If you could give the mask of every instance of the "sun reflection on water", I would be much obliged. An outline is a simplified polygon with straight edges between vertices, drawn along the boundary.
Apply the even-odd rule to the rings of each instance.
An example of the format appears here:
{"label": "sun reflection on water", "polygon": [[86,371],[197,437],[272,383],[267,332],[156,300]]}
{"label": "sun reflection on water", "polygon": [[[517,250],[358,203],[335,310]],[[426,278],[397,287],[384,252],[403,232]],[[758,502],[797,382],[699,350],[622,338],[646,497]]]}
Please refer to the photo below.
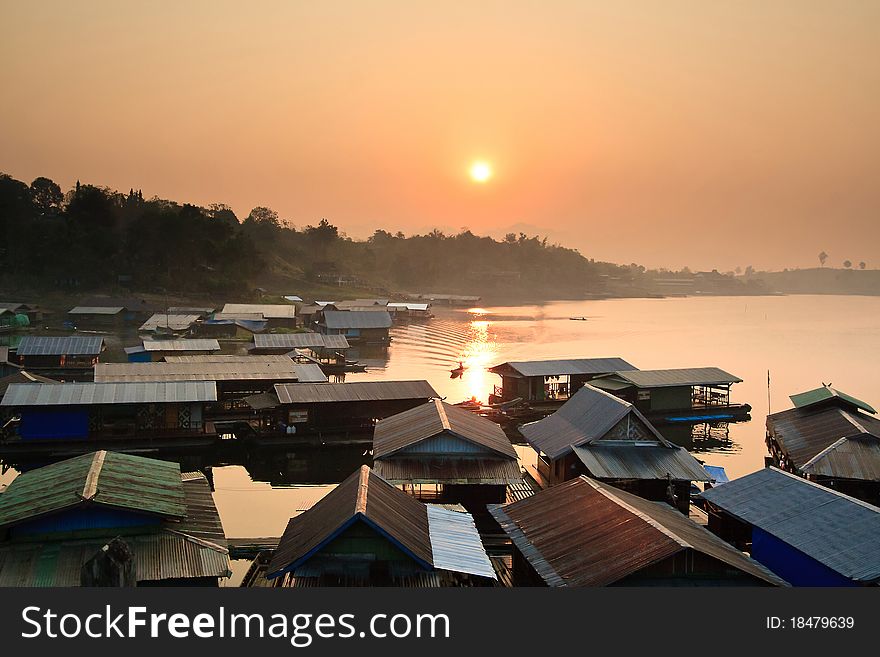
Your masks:
{"label": "sun reflection on water", "polygon": [[483,309],[474,308],[468,311],[475,317],[469,322],[469,333],[468,338],[459,355],[459,359],[466,369],[461,377],[466,398],[475,399],[483,403],[487,403],[487,391],[491,391],[494,375],[488,372],[487,368],[494,364],[498,354],[498,346],[490,331],[491,322],[484,318],[488,313]]}

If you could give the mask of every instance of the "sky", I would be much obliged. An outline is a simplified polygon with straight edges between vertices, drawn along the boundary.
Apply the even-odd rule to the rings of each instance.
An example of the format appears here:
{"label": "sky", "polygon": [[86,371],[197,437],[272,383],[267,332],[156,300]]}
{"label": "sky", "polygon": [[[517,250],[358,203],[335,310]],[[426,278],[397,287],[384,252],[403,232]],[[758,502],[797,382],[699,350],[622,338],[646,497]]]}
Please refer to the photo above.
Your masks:
{"label": "sky", "polygon": [[[823,249],[835,267],[847,259],[880,268],[880,3],[872,0],[602,1],[411,2],[394,0],[298,2],[12,2],[0,0],[0,170],[25,181],[46,175],[68,189],[77,180],[201,205],[228,203],[242,219],[253,206],[267,205],[298,227],[326,218],[352,237],[367,237],[376,227],[409,234],[437,229],[501,236],[510,231],[541,235],[598,260],[673,268],[709,269],[811,267]],[[467,174],[475,160],[490,164],[493,177],[480,184]]]}

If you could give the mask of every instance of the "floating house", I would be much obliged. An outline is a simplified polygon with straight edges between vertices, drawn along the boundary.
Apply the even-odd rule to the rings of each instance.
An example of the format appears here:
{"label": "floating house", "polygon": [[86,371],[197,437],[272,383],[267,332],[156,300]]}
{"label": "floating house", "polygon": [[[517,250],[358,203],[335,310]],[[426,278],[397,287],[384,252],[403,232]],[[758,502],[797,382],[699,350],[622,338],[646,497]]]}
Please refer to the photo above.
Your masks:
{"label": "floating house", "polygon": [[296,306],[291,304],[243,304],[227,303],[222,310],[223,315],[227,317],[247,315],[260,315],[267,323],[269,328],[296,328],[297,321],[296,316]]}
{"label": "floating house", "polygon": [[142,586],[217,586],[219,579],[232,575],[225,535],[207,480],[201,473],[182,473],[176,463],[103,451],[97,451],[18,475],[0,496],[0,586],[45,586],[68,587],[94,584],[87,565],[114,539],[123,541],[132,559],[118,576],[123,584]]}
{"label": "floating house", "polygon": [[272,333],[253,335],[254,344],[249,350],[255,354],[286,354],[296,349],[302,349],[310,351],[315,358],[333,360],[344,359],[344,353],[350,348],[350,344],[344,335],[329,335],[313,332],[277,334]]}
{"label": "floating house", "polygon": [[507,486],[522,482],[516,451],[499,425],[467,410],[446,403],[436,398],[427,403],[381,420],[376,424],[373,441],[374,471],[386,480],[419,498],[448,503],[460,503],[471,512],[484,512],[486,504],[505,502]]}
{"label": "floating house", "polygon": [[181,334],[188,333],[194,324],[200,320],[200,316],[196,314],[187,314],[155,313],[138,328],[140,333],[166,333]]}
{"label": "floating house", "polygon": [[630,364],[617,356],[609,358],[587,358],[552,360],[520,361],[509,361],[492,367],[487,370],[500,376],[503,385],[494,387],[494,392],[489,401],[493,403],[505,402],[520,399],[530,403],[553,402],[563,402],[576,393],[580,387],[598,377],[620,370],[636,369]]}
{"label": "floating house", "polygon": [[35,324],[41,320],[43,315],[39,306],[34,304],[29,304],[18,302],[11,302],[5,301],[0,303],[0,316],[5,312],[9,312],[13,315],[25,316],[27,319],[27,325],[31,325]]}
{"label": "floating house", "polygon": [[62,446],[68,450],[99,446],[127,445],[144,440],[182,447],[212,444],[216,437],[212,424],[205,419],[207,405],[217,402],[217,388],[215,382],[164,382],[148,383],[54,383],[38,382],[9,384],[0,403],[5,415],[14,417],[4,425],[3,442],[7,447],[18,446],[32,450],[42,446],[51,451]]}
{"label": "floating house", "polygon": [[351,344],[378,345],[387,345],[390,341],[389,330],[392,325],[391,317],[387,310],[345,311],[323,310],[320,314],[317,325],[318,331],[326,335],[344,335]]}
{"label": "floating house", "polygon": [[795,586],[880,586],[880,508],[775,468],[769,467],[704,492],[700,496],[707,504],[710,530],[741,549],[749,551],[752,557]]}
{"label": "floating house", "polygon": [[163,310],[156,304],[150,303],[145,300],[131,297],[102,297],[98,296],[85,299],[78,306],[85,307],[96,309],[105,308],[123,308],[123,321],[129,323],[142,322],[153,314]]}
{"label": "floating house", "polygon": [[730,386],[743,380],[716,367],[701,367],[663,370],[637,370],[619,371],[599,377],[590,383],[596,387],[607,391],[633,404],[644,414],[655,421],[731,420],[747,418],[751,408],[748,404],[733,404],[730,400]]}
{"label": "floating house", "polygon": [[126,322],[126,310],[121,306],[110,307],[108,306],[77,306],[68,311],[67,315],[67,319],[69,323],[78,328],[111,328],[120,326]]}
{"label": "floating house", "polygon": [[244,340],[250,339],[252,335],[266,331],[269,323],[260,315],[256,315],[251,319],[243,319],[237,316],[230,317],[224,316],[220,313],[216,313],[211,319],[206,319],[193,325],[190,332],[194,337]]}
{"label": "floating house", "polygon": [[880,503],[880,419],[874,417],[875,409],[869,404],[828,386],[823,386],[814,390],[790,396],[795,408],[769,415],[766,421],[766,441],[773,463],[778,467],[871,503]]}
{"label": "floating house", "polygon": [[95,369],[95,381],[113,383],[150,383],[182,381],[216,382],[220,404],[213,407],[217,413],[223,410],[232,412],[244,407],[243,397],[271,390],[273,385],[279,382],[327,382],[327,377],[317,365],[295,363],[289,359],[267,361],[258,357],[251,357],[248,361],[193,362],[109,363],[98,364]]}
{"label": "floating house", "polygon": [[604,483],[582,476],[511,504],[490,506],[490,512],[513,543],[512,579],[515,586],[583,587],[588,586],[785,586],[785,582],[768,569],[667,505],[646,500]]}
{"label": "floating house", "polygon": [[308,510],[291,519],[268,565],[267,577],[286,587],[341,586],[399,586],[404,587],[493,586],[497,578],[470,514],[425,504],[400,491],[364,465]]}
{"label": "floating house", "polygon": [[711,482],[712,478],[695,458],[684,449],[667,441],[635,406],[589,384],[585,385],[554,414],[539,421],[522,425],[519,430],[538,454],[538,471],[548,484],[553,486],[585,474],[651,500],[666,501],[688,514],[691,481]]}
{"label": "floating house", "polygon": [[207,319],[214,313],[215,309],[214,307],[204,306],[172,306],[167,309],[168,313],[178,315],[196,315],[201,319]]}
{"label": "floating house", "polygon": [[62,377],[67,380],[89,380],[92,376],[92,368],[98,363],[100,355],[104,349],[104,339],[99,336],[68,336],[64,337],[44,336],[23,336],[16,349],[16,361],[29,371],[50,376]]}
{"label": "floating house", "polygon": [[430,303],[402,302],[391,302],[386,305],[386,309],[391,315],[394,322],[424,321],[433,317],[430,311]]}
{"label": "floating house", "polygon": [[439,395],[426,380],[410,381],[378,381],[343,383],[308,384],[302,383],[278,384],[273,387],[276,400],[273,405],[262,409],[262,421],[267,437],[282,434],[311,434],[319,440],[371,442],[375,423],[380,419],[394,415],[426,403]]}
{"label": "floating house", "polygon": [[163,360],[167,355],[205,355],[214,353],[220,350],[220,346],[216,339],[178,339],[174,340],[144,340],[141,346],[124,348],[129,362],[155,362]]}

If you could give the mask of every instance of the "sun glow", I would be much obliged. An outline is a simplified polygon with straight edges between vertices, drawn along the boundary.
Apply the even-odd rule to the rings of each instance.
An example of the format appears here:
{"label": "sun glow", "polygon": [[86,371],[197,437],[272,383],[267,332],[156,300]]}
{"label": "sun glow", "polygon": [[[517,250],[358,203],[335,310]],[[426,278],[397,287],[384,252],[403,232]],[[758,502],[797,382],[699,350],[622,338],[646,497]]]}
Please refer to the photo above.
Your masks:
{"label": "sun glow", "polygon": [[475,182],[480,183],[486,183],[492,176],[492,169],[489,163],[484,161],[476,161],[472,163],[469,171],[471,179]]}

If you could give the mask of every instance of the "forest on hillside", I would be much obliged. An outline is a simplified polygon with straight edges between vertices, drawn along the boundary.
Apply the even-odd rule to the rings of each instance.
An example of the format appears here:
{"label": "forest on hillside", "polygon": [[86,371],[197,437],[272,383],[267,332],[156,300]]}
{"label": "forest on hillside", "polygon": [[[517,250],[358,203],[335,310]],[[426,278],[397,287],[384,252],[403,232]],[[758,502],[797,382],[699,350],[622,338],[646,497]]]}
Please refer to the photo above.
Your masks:
{"label": "forest on hillside", "polygon": [[299,229],[281,220],[271,208],[257,207],[241,220],[227,205],[215,204],[203,207],[155,197],[146,199],[138,189],[124,194],[106,187],[78,183],[65,193],[57,183],[41,176],[29,184],[0,173],[0,275],[5,282],[26,285],[29,289],[78,290],[113,289],[121,285],[146,292],[243,294],[257,286],[273,290],[299,290],[326,284],[391,291],[439,291],[475,294],[518,292],[578,296],[598,290],[607,279],[631,281],[646,271],[637,265],[622,266],[590,260],[575,250],[548,243],[546,238],[511,233],[501,240],[478,236],[466,230],[450,236],[436,230],[422,236],[376,230],[368,240],[352,240],[325,218]]}

